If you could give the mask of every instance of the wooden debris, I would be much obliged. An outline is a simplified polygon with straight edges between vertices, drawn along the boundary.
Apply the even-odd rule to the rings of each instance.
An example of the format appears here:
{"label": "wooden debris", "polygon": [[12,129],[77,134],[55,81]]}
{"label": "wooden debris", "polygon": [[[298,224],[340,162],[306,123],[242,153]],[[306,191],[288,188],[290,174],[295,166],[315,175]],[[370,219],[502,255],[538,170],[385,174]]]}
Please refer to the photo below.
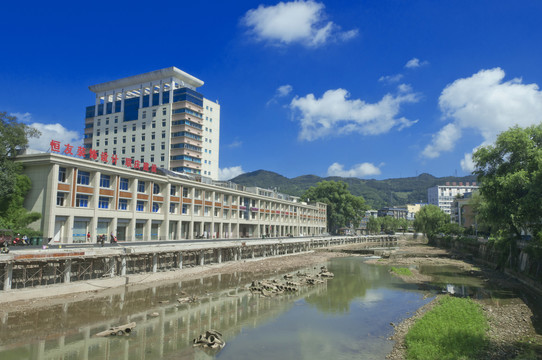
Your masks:
{"label": "wooden debris", "polygon": [[135,322],[130,322],[132,323],[121,325],[122,326],[113,327],[107,330],[95,334],[95,336],[99,337],[116,336],[129,335],[132,331],[133,328],[137,326]]}
{"label": "wooden debris", "polygon": [[198,298],[195,296],[190,296],[186,297],[177,299],[178,302],[181,303],[194,303],[198,301]]}
{"label": "wooden debris", "polygon": [[200,347],[210,349],[221,349],[225,346],[226,342],[222,339],[222,335],[220,332],[211,329],[202,334],[197,338],[193,339],[193,347]]}

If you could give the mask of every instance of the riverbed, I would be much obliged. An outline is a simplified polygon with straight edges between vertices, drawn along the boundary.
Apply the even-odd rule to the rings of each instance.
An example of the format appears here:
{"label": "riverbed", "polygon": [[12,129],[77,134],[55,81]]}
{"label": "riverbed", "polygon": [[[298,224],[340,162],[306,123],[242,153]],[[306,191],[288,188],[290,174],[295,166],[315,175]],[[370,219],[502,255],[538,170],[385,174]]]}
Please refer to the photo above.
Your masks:
{"label": "riverbed", "polygon": [[[366,257],[320,253],[260,261],[225,265],[222,269],[180,276],[177,280],[138,287],[132,286],[46,301],[42,304],[31,303],[13,304],[3,309],[0,326],[0,359],[8,359],[218,359],[360,359],[383,359],[401,343],[400,329],[408,329],[408,319],[428,306],[434,297],[448,290],[468,292],[480,288],[492,295],[486,307],[496,314],[502,315],[501,310],[517,296],[507,291],[491,288],[489,279],[475,268],[462,267],[447,263],[445,268],[437,266],[433,258],[426,258],[427,269],[420,268],[413,282],[391,275],[389,260],[370,260]],[[248,288],[252,282],[266,279],[282,281],[285,274],[291,274],[295,282],[297,272],[315,274],[325,265],[336,276],[321,284],[301,287],[297,291],[269,297],[252,294]],[[221,351],[206,351],[192,346],[192,340],[208,329],[215,329],[223,333],[226,346]],[[110,327],[134,321],[137,325],[130,335],[104,338],[94,337],[97,333]],[[531,329],[532,313],[524,313]],[[464,275],[459,282],[452,281],[457,274]],[[178,302],[188,297],[196,301],[188,303]],[[416,268],[416,262],[411,259],[407,265]],[[507,326],[515,326],[513,318]]]}

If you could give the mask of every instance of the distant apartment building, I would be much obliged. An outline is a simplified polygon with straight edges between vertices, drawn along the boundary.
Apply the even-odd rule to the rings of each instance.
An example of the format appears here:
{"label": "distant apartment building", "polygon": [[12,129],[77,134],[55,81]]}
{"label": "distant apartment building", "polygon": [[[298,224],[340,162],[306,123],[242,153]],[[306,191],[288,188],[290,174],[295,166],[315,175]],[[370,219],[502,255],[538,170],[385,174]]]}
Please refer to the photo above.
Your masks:
{"label": "distant apartment building", "polygon": [[379,209],[378,212],[378,217],[382,217],[389,216],[398,219],[402,218],[407,219],[408,213],[408,212],[407,208],[389,207],[384,207],[386,208]]}
{"label": "distant apartment building", "polygon": [[470,203],[473,193],[471,192],[467,192],[461,196],[454,199],[452,204],[451,213],[451,222],[456,223],[464,228],[468,228],[476,225],[475,216],[472,207]]}
{"label": "distant apartment building", "polygon": [[428,203],[439,206],[444,212],[451,215],[452,213],[452,204],[454,200],[458,195],[462,195],[466,193],[475,191],[480,187],[474,182],[470,183],[468,182],[462,183],[464,182],[455,183],[457,182],[446,182],[446,185],[439,185],[432,187],[428,189]]}
{"label": "distant apartment building", "polygon": [[197,89],[203,85],[203,81],[174,67],[167,68],[90,86],[89,88],[95,95],[95,104],[86,108],[84,144],[87,150],[91,148],[99,153],[117,156],[124,166],[127,160],[132,164],[154,163],[158,166],[172,171],[217,179],[219,166],[220,105],[205,98]]}

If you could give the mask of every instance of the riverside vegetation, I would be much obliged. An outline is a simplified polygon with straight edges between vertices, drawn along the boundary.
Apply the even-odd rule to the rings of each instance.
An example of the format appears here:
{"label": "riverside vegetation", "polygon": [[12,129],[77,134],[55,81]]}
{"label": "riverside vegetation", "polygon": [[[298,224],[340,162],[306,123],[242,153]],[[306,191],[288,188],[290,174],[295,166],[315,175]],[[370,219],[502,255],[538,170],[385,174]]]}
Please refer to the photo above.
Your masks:
{"label": "riverside vegetation", "polygon": [[405,337],[408,359],[428,360],[439,359],[476,359],[479,354],[483,352],[488,345],[488,339],[486,335],[488,328],[488,323],[480,305],[469,299],[446,296],[441,298],[433,309],[426,313],[424,317],[417,321]]}

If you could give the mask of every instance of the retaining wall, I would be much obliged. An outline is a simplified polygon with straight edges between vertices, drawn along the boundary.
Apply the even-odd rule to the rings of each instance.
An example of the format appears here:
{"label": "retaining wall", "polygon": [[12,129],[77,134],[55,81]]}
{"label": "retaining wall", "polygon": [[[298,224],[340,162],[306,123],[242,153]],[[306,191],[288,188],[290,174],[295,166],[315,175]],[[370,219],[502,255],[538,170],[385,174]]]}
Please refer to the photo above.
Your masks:
{"label": "retaining wall", "polygon": [[137,274],[154,273],[227,262],[308,252],[315,249],[348,244],[365,243],[380,246],[390,246],[397,243],[397,237],[393,235],[358,236],[261,240],[248,242],[236,241],[209,244],[201,243],[146,245],[137,246],[131,245],[107,248],[81,248],[30,250],[11,252],[0,257],[0,293],[6,291],[57,284],[64,284],[99,279],[121,277]]}

